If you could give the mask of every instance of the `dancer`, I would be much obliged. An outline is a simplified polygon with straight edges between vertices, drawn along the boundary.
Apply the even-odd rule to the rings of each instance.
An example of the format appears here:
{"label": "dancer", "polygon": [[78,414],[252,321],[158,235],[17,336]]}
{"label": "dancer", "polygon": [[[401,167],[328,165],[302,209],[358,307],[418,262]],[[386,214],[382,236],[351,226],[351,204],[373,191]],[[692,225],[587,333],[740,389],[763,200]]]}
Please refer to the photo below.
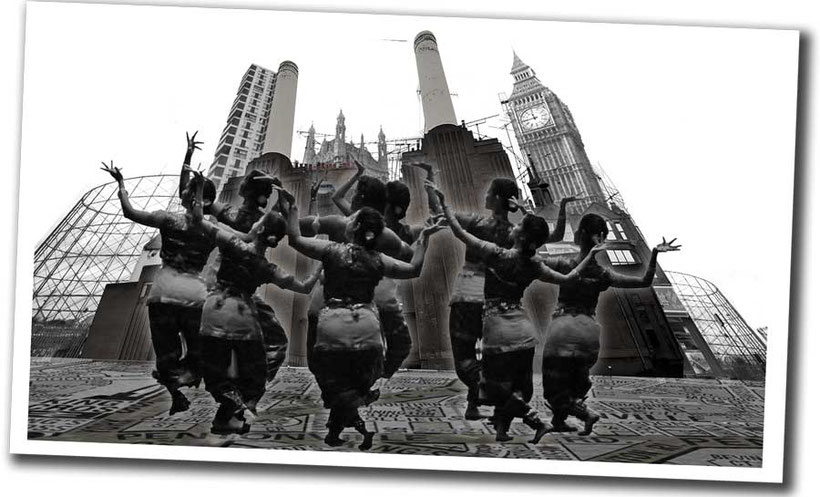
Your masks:
{"label": "dancer", "polygon": [[[265,390],[266,366],[265,349],[255,293],[259,286],[271,282],[281,288],[308,294],[318,278],[320,268],[301,283],[265,258],[266,249],[275,247],[285,234],[286,222],[277,212],[265,214],[249,231],[251,242],[244,242],[234,233],[202,219],[200,204],[196,203],[195,217],[220,249],[221,263],[217,275],[216,286],[207,297],[202,312],[201,336],[205,385],[219,405],[210,431],[215,434],[246,433],[249,429],[243,413],[246,408],[255,414],[255,407]],[[229,374],[233,360],[236,364],[236,378]],[[203,195],[201,186],[197,191],[197,200]]]}
{"label": "dancer", "polygon": [[[330,241],[344,243],[352,241],[348,238],[348,226],[352,223],[357,211],[364,207],[372,208],[380,213],[384,211],[386,203],[385,185],[379,179],[366,176],[363,177],[364,167],[360,162],[353,160],[358,171],[336,191],[332,199],[343,215],[315,216],[317,186],[311,190],[311,215],[299,220],[302,236],[327,235]],[[391,257],[406,261],[412,257],[413,252],[409,244],[404,242],[391,229],[383,229],[374,240],[374,249]],[[324,304],[322,294],[317,290],[312,296],[308,314],[307,352],[309,368],[313,371],[312,353],[320,311]],[[389,300],[384,285],[381,281],[376,291],[377,301]],[[344,197],[354,184],[358,186],[351,202],[345,201]],[[371,402],[377,399],[381,392],[377,389],[371,393]],[[399,366],[391,367],[395,371]]]}
{"label": "dancer", "polygon": [[[387,379],[392,377],[410,353],[412,342],[407,324],[398,297],[398,284],[393,278],[383,278],[376,287],[374,294],[374,302],[378,310],[386,346],[385,357],[382,378]],[[385,227],[391,230],[405,243],[409,245],[415,242],[425,227],[421,225],[410,226],[403,222],[410,203],[410,192],[408,187],[399,181],[391,181],[386,184],[386,200],[383,212]],[[374,178],[363,176],[364,167],[356,160],[358,171],[334,194],[333,199],[339,209],[347,215],[352,209],[344,200],[345,193],[357,182],[373,182]],[[364,185],[360,187],[365,191],[372,187]],[[415,166],[425,166],[422,164],[411,164]]]}
{"label": "dancer", "polygon": [[[214,245],[195,218],[193,206],[196,187],[202,188],[205,203],[209,204],[215,199],[215,188],[212,182],[201,177],[194,181],[187,182],[180,194],[185,213],[172,213],[162,210],[151,212],[139,210],[131,205],[120,169],[114,166],[113,160],[110,165],[103,164],[102,169],[112,176],[119,185],[118,192],[124,216],[134,222],[159,229],[161,240],[160,256],[162,265],[153,282],[147,301],[151,337],[156,359],[156,370],[152,373],[159,383],[166,387],[172,398],[170,415],[189,409],[189,402],[179,388],[198,385],[201,379],[199,331],[202,307],[206,297],[206,288],[200,274]],[[186,163],[191,160],[186,153]]]}
{"label": "dancer", "polygon": [[[248,234],[256,222],[262,218],[270,196],[278,180],[258,170],[250,170],[240,183],[239,194],[242,199],[242,204],[238,206],[216,202],[205,206],[205,214],[213,215],[216,220],[238,232]],[[265,346],[266,362],[266,381],[273,381],[279,369],[286,359],[288,347],[288,338],[283,328],[279,322],[272,307],[262,300],[257,294],[253,296]],[[209,268],[211,273],[207,279],[211,285],[220,266],[220,259],[218,255],[216,260]],[[183,167],[180,184],[186,182],[191,169]],[[189,150],[191,141],[195,138],[196,132],[189,141]],[[194,146],[198,143],[194,141]]]}
{"label": "dancer", "polygon": [[554,271],[535,257],[536,251],[549,237],[549,229],[545,219],[529,213],[514,227],[509,236],[512,248],[506,249],[492,242],[481,240],[465,231],[451,210],[446,206],[443,193],[436,191],[446,218],[453,232],[485,264],[486,274],[484,288],[482,335],[483,354],[479,394],[480,402],[496,406],[493,422],[496,429],[496,440],[502,442],[512,440],[507,432],[514,417],[521,417],[526,425],[536,431],[531,443],[537,443],[548,429],[529,405],[533,392],[532,365],[537,339],[535,327],[526,315],[522,301],[524,291],[535,280],[561,284],[577,280],[581,271],[600,247],[592,248],[580,265],[565,275]]}
{"label": "dancer", "polygon": [[324,293],[325,305],[319,314],[314,349],[312,353],[313,370],[322,393],[323,405],[330,410],[326,443],[332,447],[345,443],[338,437],[345,427],[354,427],[364,437],[359,450],[368,450],[372,445],[373,432],[367,431],[364,420],[359,416],[358,408],[372,401],[371,388],[381,373],[383,348],[378,314],[373,303],[373,294],[378,281],[384,276],[401,279],[413,278],[420,274],[429,237],[442,228],[441,224],[431,225],[424,230],[415,246],[410,264],[394,259],[375,250],[376,241],[384,228],[382,214],[369,207],[360,208],[347,225],[345,238],[351,241],[342,243],[301,236],[298,209],[292,197],[283,196],[287,204],[289,245],[308,257],[322,261],[325,275]]}
{"label": "dancer", "polygon": [[[480,375],[480,365],[476,355],[476,344],[481,338],[484,297],[484,264],[479,253],[471,246],[467,246],[463,268],[456,278],[450,304],[449,330],[456,373],[458,377],[468,388],[467,399],[467,406],[464,416],[467,420],[482,419],[478,406],[478,390]],[[514,180],[507,178],[495,178],[490,184],[485,197],[485,207],[492,212],[492,217],[484,217],[477,214],[455,214],[456,218],[465,231],[482,240],[489,241],[503,248],[509,248],[513,245],[509,235],[513,227],[508,218],[509,213],[518,209],[515,199],[519,193],[518,188]],[[566,204],[575,198],[570,196],[561,201],[556,230],[544,243],[550,243],[562,240],[566,219]],[[429,192],[435,185],[427,183],[428,195],[434,204],[438,202],[436,195]],[[428,168],[428,178],[432,170]]]}
{"label": "dancer", "polygon": [[[584,401],[591,386],[589,370],[597,362],[600,345],[601,326],[595,321],[595,312],[600,293],[610,287],[627,288],[650,287],[655,275],[657,259],[659,252],[678,251],[681,245],[673,245],[676,239],[667,242],[664,237],[662,243],[654,248],[644,275],[640,277],[623,275],[611,269],[601,267],[594,259],[580,271],[581,279],[563,284],[559,290],[557,306],[547,330],[542,365],[544,396],[553,413],[552,423],[554,431],[563,432],[576,430],[565,422],[569,414],[584,422],[584,429],[578,434],[587,435],[591,433],[600,416],[589,408]],[[575,235],[575,241],[581,252],[572,260],[560,258],[553,262],[553,268],[562,273],[569,273],[581,266],[580,262],[587,260],[597,245],[606,239],[608,228],[604,219],[597,214],[587,214],[581,220]]]}

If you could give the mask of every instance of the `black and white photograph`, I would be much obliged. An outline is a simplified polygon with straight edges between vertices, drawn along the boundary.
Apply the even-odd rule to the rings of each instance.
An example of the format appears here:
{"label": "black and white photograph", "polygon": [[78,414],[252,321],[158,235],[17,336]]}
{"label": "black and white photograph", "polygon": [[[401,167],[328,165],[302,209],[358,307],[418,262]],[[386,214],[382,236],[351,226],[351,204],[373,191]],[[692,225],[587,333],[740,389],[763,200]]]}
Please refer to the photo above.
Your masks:
{"label": "black and white photograph", "polygon": [[25,15],[10,451],[18,454],[528,474],[778,483],[783,482],[794,213],[800,35],[798,29],[583,22],[477,17],[205,7],[28,2]]}

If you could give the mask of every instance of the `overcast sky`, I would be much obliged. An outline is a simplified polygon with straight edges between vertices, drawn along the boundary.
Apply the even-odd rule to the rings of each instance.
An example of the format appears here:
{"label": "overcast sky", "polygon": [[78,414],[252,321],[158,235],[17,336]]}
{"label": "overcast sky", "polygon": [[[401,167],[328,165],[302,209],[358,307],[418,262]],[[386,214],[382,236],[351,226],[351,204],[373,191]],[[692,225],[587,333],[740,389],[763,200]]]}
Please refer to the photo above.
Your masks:
{"label": "overcast sky", "polygon": [[98,168],[100,160],[114,160],[127,176],[177,172],[185,150],[185,131],[199,130],[198,138],[206,143],[193,162],[209,166],[241,77],[251,62],[275,70],[283,60],[292,60],[300,67],[292,158],[301,160],[305,141],[296,132],[314,124],[318,132],[333,133],[339,108],[345,111],[348,139],[374,141],[381,124],[388,139],[420,136],[423,124],[412,41],[419,30],[431,30],[436,36],[458,119],[468,121],[499,114],[480,131],[508,142],[505,132],[494,128],[503,122],[499,94],[512,92],[512,49],[571,108],[592,162],[600,163],[614,182],[651,246],[663,236],[679,238],[684,251],[660,256],[664,269],[695,274],[716,283],[753,327],[770,326],[769,333],[784,333],[788,319],[798,33],[784,31],[543,22],[100,5],[29,3],[27,13],[20,203],[20,237],[32,247],[52,228],[85,191],[109,180]]}

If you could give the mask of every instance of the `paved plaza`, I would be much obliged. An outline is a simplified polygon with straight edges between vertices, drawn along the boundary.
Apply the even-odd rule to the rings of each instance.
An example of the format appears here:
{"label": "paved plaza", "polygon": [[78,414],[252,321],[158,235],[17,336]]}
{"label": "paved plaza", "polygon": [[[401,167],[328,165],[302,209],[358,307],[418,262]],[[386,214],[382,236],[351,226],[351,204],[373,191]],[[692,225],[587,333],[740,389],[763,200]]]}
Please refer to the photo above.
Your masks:
{"label": "paved plaza", "polygon": [[[762,462],[764,384],[759,382],[625,377],[594,377],[588,404],[602,415],[593,435],[585,437],[574,434],[547,434],[537,446],[527,443],[533,432],[519,421],[512,423],[513,442],[495,443],[493,430],[487,421],[465,421],[462,416],[466,401],[466,390],[451,371],[409,371],[398,372],[382,389],[381,400],[360,412],[370,428],[377,431],[372,452],[383,453],[669,464],[760,467]],[[335,449],[323,445],[328,412],[321,405],[318,386],[305,368],[283,368],[260,403],[249,434],[220,436],[208,433],[217,406],[204,388],[185,390],[191,402],[190,410],[169,417],[170,396],[151,378],[152,363],[55,359],[31,359],[28,431],[30,439],[65,441],[155,444],[289,450],[356,451],[361,436],[349,428],[341,436],[349,442]],[[540,378],[536,377],[536,394],[532,404],[547,422],[551,415],[540,395]]]}

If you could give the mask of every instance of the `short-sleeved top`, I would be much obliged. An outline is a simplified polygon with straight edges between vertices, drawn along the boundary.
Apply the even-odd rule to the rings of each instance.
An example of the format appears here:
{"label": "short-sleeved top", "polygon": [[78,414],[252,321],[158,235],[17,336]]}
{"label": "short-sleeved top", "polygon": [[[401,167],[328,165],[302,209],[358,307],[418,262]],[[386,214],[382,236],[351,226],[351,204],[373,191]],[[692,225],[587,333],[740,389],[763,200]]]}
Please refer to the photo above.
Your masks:
{"label": "short-sleeved top", "polygon": [[207,293],[204,281],[200,276],[209,254],[213,249],[214,243],[204,230],[187,224],[184,214],[168,213],[164,211],[158,211],[157,215],[165,216],[160,231],[161,242],[160,257],[163,263],[159,272],[155,275],[147,300],[148,304],[161,303],[189,307],[198,307],[202,305]]}
{"label": "short-sleeved top", "polygon": [[379,253],[354,244],[346,243],[331,242],[325,249],[322,260],[325,277],[324,288],[324,295],[326,303],[332,299],[337,299],[349,304],[373,302],[374,290],[384,274],[384,266]]}
{"label": "short-sleeved top", "polygon": [[184,214],[161,212],[168,217],[160,228],[161,244],[160,257],[164,265],[170,266],[180,272],[187,273],[199,274],[205,265],[209,255],[215,246],[215,243],[205,230],[188,224]]}
{"label": "short-sleeved top", "polygon": [[220,246],[221,254],[221,264],[217,274],[217,289],[227,291],[238,294],[244,297],[250,298],[261,284],[274,282],[277,266],[253,251],[248,244],[234,236],[227,244]]}
{"label": "short-sleeved top", "polygon": [[[482,305],[484,301],[484,263],[481,252],[467,246],[464,266],[454,281],[451,304],[471,303],[477,305]],[[509,238],[509,234],[513,228],[513,224],[506,220],[499,220],[493,217],[487,218],[475,214],[471,215],[456,214],[456,216],[460,224],[466,231],[479,239],[493,243],[503,248],[512,248],[512,243]]]}
{"label": "short-sleeved top", "polygon": [[[509,220],[501,220],[494,217],[484,217],[476,214],[468,215],[459,215],[456,216],[463,229],[474,236],[482,240],[490,242],[503,248],[510,248],[514,245],[509,236],[514,226]],[[472,249],[468,246],[465,255],[465,261],[469,263],[474,263],[481,264],[483,261],[482,253],[478,250]]]}
{"label": "short-sleeved top", "polygon": [[259,208],[250,209],[243,206],[228,205],[216,217],[218,221],[228,226],[237,231],[248,233],[256,222],[265,214]]}
{"label": "short-sleeved top", "polygon": [[[593,259],[582,269],[578,280],[560,285],[558,297],[558,308],[590,315],[594,314],[600,293],[609,288],[612,283],[611,273],[606,269],[602,267]],[[563,274],[569,274],[580,262],[576,260],[565,258],[550,258],[548,264],[551,268]]]}
{"label": "short-sleeved top", "polygon": [[539,266],[542,261],[522,256],[513,251],[495,246],[491,253],[484,257],[485,271],[484,294],[486,299],[499,299],[509,302],[520,302],[526,289],[540,274]]}

